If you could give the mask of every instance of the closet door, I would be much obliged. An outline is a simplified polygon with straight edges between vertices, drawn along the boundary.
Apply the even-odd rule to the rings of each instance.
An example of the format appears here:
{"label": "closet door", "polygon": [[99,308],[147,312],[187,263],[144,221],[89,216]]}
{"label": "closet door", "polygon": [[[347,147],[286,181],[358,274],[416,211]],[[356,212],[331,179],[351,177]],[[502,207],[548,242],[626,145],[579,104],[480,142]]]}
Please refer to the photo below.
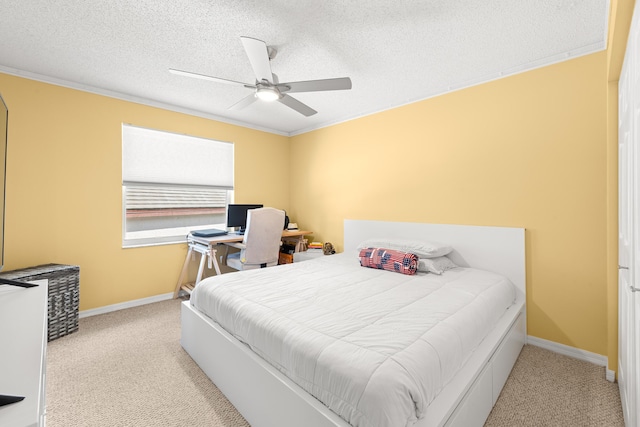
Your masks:
{"label": "closet door", "polygon": [[640,61],[638,53],[640,46],[640,26],[637,6],[627,44],[627,49],[619,85],[619,257],[619,338],[618,379],[626,426],[637,426],[639,421],[640,373],[639,359],[640,355],[640,252],[640,174],[638,170],[640,163]]}
{"label": "closet door", "polygon": [[619,133],[619,271],[618,280],[619,284],[618,297],[619,325],[618,330],[619,340],[618,363],[618,379],[625,421],[627,426],[636,426],[635,421],[631,416],[634,412],[630,407],[630,403],[634,401],[635,390],[633,376],[635,354],[635,348],[632,331],[634,323],[634,304],[635,292],[632,292],[633,276],[635,276],[635,269],[632,264],[633,256],[633,219],[634,215],[633,180],[633,146],[631,145],[629,128],[630,124],[625,109],[628,104],[628,93],[623,89],[626,84],[621,77],[619,88],[619,118],[620,122]]}

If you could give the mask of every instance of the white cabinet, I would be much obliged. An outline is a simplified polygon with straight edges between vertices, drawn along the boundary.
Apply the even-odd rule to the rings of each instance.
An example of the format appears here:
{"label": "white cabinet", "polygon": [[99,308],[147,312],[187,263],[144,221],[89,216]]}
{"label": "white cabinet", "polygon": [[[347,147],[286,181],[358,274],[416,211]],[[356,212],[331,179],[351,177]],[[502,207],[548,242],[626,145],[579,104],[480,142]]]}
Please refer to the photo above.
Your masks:
{"label": "white cabinet", "polygon": [[48,280],[33,281],[39,286],[31,288],[23,288],[4,285],[0,285],[0,394],[24,396],[25,400],[0,407],[0,426],[25,427],[45,427],[45,379],[46,361]]}

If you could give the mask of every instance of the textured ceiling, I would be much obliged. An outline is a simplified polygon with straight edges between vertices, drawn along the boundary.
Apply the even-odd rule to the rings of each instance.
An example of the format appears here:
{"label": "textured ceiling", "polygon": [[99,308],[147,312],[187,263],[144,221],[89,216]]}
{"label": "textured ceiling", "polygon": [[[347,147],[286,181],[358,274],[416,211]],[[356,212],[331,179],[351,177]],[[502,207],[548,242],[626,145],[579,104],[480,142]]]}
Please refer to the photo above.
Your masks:
{"label": "textured ceiling", "polygon": [[[606,48],[608,0],[379,0],[357,1],[280,0],[268,1],[236,0],[0,0],[0,72],[18,75],[288,135],[293,135],[487,81]],[[296,98],[319,112],[307,118],[279,103],[256,102],[239,112],[227,108],[250,93],[250,89],[169,74],[169,67],[249,83],[256,82],[239,36],[248,36],[262,40],[279,51],[270,65],[281,81],[296,81],[349,76],[353,82],[353,90],[294,94]]]}

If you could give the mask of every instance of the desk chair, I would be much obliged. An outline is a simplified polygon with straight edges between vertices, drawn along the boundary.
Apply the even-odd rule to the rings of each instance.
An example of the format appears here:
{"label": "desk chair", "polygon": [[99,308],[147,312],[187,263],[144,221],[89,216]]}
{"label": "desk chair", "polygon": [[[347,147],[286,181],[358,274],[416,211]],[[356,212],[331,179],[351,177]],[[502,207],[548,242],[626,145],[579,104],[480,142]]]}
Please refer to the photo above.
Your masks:
{"label": "desk chair", "polygon": [[274,266],[278,264],[279,253],[285,218],[284,211],[268,207],[264,208],[252,209],[247,212],[247,223],[245,232],[242,243],[228,243],[227,245],[234,247],[239,248],[240,252],[227,255],[226,260],[227,266],[239,270],[246,270]]}

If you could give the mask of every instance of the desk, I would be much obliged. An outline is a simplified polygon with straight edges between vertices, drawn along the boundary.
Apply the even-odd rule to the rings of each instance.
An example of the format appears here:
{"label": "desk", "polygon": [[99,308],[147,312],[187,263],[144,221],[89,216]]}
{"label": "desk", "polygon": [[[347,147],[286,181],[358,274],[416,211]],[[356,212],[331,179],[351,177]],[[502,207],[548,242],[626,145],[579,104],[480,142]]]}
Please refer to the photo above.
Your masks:
{"label": "desk", "polygon": [[[211,237],[197,237],[190,234],[187,238],[188,250],[174,293],[174,299],[177,297],[181,289],[190,294],[193,288],[202,279],[205,263],[207,259],[209,269],[214,268],[217,275],[221,274],[220,268],[217,259],[217,246],[235,242],[243,242],[243,235],[229,233],[226,235]],[[201,256],[196,281],[192,284],[184,283],[187,276],[189,261],[197,252]],[[297,252],[301,244],[305,235],[312,234],[312,231],[296,230],[284,230],[282,234],[282,240],[295,241],[298,243],[296,250]]]}

